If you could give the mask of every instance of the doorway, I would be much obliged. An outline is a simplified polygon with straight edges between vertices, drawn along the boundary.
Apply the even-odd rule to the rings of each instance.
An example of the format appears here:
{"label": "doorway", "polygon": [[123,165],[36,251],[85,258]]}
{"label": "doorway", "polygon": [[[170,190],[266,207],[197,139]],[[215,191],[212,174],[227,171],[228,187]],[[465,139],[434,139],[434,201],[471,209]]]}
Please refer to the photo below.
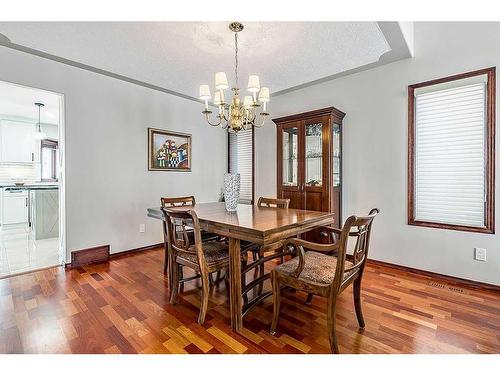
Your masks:
{"label": "doorway", "polygon": [[64,188],[65,175],[64,168],[64,95],[41,89],[0,81],[0,278],[64,264],[66,258]]}

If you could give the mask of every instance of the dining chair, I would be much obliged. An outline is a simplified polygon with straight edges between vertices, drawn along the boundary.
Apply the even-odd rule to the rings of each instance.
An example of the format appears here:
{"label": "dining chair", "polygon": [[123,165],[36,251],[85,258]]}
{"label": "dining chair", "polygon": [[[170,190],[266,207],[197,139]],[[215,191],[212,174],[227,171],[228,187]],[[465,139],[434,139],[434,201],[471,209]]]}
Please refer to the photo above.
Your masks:
{"label": "dining chair", "polygon": [[[171,271],[170,296],[170,304],[176,304],[180,283],[189,279],[182,279],[182,267],[188,267],[195,271],[201,278],[202,291],[200,311],[197,320],[200,325],[204,323],[207,310],[210,286],[209,278],[211,273],[217,272],[223,270],[227,270],[229,263],[229,257],[228,246],[226,242],[217,240],[207,241],[203,241],[198,218],[194,210],[190,209],[184,210],[177,210],[161,207],[166,220],[169,250],[168,252]],[[228,281],[226,276],[226,290],[229,290]],[[191,230],[194,236],[188,235]],[[195,241],[190,241],[191,237]]]}
{"label": "dining chair", "polygon": [[[183,197],[163,197],[160,199],[162,208],[175,207],[187,207],[185,208],[195,207],[196,201],[194,196],[187,196]],[[168,255],[167,236],[168,238],[166,223],[164,220],[163,224],[164,246],[164,250],[165,254],[164,259],[164,274],[168,271]],[[210,241],[219,237],[215,234],[204,231],[202,231],[202,241]],[[186,228],[189,236],[192,243],[194,242],[194,235],[193,228]]]}
{"label": "dining chair", "polygon": [[[281,251],[281,245],[278,249],[274,246],[265,248],[257,244],[249,242],[243,241],[241,245],[244,252],[242,272],[242,287],[244,304],[248,306],[248,293],[256,287],[257,287],[257,296],[262,296],[263,286],[264,282],[268,277],[264,279],[265,269],[265,263],[270,260],[276,258],[276,256],[272,256],[271,258],[265,258],[265,253],[271,251],[276,252],[276,250]],[[259,197],[257,203],[257,207],[275,208],[286,209],[289,207],[290,199]],[[254,280],[249,284],[246,283],[246,274],[253,269],[256,271],[254,276]],[[247,252],[251,252],[253,261],[249,266],[248,261]],[[283,259],[281,254],[281,259]]]}
{"label": "dining chair", "polygon": [[[257,207],[278,208],[286,209],[289,207],[290,199],[273,198],[259,197],[257,204]],[[245,248],[246,244],[246,250],[252,252],[252,257],[253,261],[257,261],[261,256],[261,248],[256,244],[250,243],[243,240],[242,248]]]}
{"label": "dining chair", "polygon": [[289,207],[290,199],[274,198],[259,197],[257,204],[258,207],[280,208],[287,208]]}
{"label": "dining chair", "polygon": [[[369,212],[368,216],[350,216],[346,221],[342,230],[328,227],[322,228],[340,238],[333,244],[318,244],[299,239],[290,239],[284,242],[283,249],[291,247],[295,249],[297,256],[288,261],[277,266],[271,271],[271,277],[274,307],[273,316],[270,332],[275,335],[280,311],[281,288],[287,287],[328,298],[327,309],[327,323],[329,335],[330,348],[333,353],[339,353],[336,331],[335,315],[339,295],[348,285],[353,284],[353,291],[355,310],[359,326],[364,329],[365,325],[361,307],[361,283],[369,248],[371,230],[373,221],[379,210],[375,208]],[[356,237],[352,255],[347,254],[348,243],[349,237]]]}

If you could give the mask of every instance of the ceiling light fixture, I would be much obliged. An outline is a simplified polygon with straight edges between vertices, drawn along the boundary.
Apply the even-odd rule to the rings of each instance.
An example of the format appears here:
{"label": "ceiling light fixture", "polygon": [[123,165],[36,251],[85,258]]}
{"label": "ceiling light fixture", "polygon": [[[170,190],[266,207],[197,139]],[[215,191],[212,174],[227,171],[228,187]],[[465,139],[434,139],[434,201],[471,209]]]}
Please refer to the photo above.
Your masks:
{"label": "ceiling light fixture", "polygon": [[[244,26],[238,22],[233,22],[229,25],[229,29],[234,32],[235,48],[235,85],[232,89],[233,93],[233,97],[229,103],[225,102],[224,92],[229,86],[225,72],[218,72],[215,76],[215,85],[214,104],[218,106],[219,113],[215,122],[211,122],[209,117],[212,112],[209,108],[208,102],[211,98],[210,88],[208,84],[200,85],[199,98],[205,102],[205,107],[202,113],[205,115],[208,123],[213,126],[220,126],[229,132],[235,133],[241,130],[247,130],[253,127],[260,127],[264,125],[266,118],[269,114],[266,110],[266,106],[270,98],[269,88],[260,86],[260,81],[258,75],[250,75],[247,88],[251,95],[244,96],[243,101],[240,99],[238,83],[238,33],[243,30]],[[262,106],[258,103],[262,103],[263,109],[258,120],[257,114],[258,108]]]}
{"label": "ceiling light fixture", "polygon": [[35,138],[41,140],[45,139],[45,134],[41,129],[41,115],[40,113],[41,109],[44,105],[43,103],[35,102],[37,103],[33,103],[38,107],[38,122],[36,132],[35,134]]}

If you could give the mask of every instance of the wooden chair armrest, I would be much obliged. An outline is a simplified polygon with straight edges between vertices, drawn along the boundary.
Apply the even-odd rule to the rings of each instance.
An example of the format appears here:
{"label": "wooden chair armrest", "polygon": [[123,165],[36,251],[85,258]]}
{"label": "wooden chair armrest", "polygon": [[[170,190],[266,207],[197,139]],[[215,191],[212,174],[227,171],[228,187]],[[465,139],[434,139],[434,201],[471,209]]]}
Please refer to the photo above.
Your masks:
{"label": "wooden chair armrest", "polygon": [[340,229],[330,227],[326,226],[321,226],[323,227],[319,227],[321,239],[322,238],[330,237],[332,243],[336,243],[342,232]]}
{"label": "wooden chair armrest", "polygon": [[301,246],[305,248],[305,249],[312,250],[319,252],[331,252],[337,250],[338,250],[339,245],[337,244],[322,244],[306,241],[301,239],[293,238],[285,241],[284,246],[290,245],[296,247]]}
{"label": "wooden chair armrest", "polygon": [[285,252],[290,246],[296,249],[296,252],[298,256],[299,260],[299,261],[298,265],[296,269],[292,274],[293,277],[298,278],[301,272],[302,272],[305,265],[305,252],[303,246],[304,243],[308,243],[305,241],[297,239],[287,239],[283,244],[283,252]]}
{"label": "wooden chair armrest", "polygon": [[[341,236],[340,235],[342,234],[342,230],[340,229],[324,226],[323,226],[319,228],[321,232],[321,235],[326,236],[327,236],[327,232],[333,235],[334,234]],[[354,237],[359,237],[359,233],[357,232],[351,232],[350,231],[349,236]]]}
{"label": "wooden chair armrest", "polygon": [[340,235],[342,232],[342,230],[340,229],[327,226],[322,226],[318,228],[322,231],[338,234]]}

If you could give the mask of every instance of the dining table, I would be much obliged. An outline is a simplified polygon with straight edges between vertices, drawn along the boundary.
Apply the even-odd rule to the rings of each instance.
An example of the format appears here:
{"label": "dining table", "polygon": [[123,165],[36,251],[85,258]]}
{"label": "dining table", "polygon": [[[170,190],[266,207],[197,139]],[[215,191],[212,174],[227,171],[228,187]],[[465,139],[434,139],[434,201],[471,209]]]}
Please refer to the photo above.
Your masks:
{"label": "dining table", "polygon": [[[239,204],[235,211],[227,211],[224,202],[214,202],[210,203],[198,203],[194,206],[188,207],[175,207],[176,211],[190,209],[195,211],[199,221],[201,230],[220,235],[229,239],[229,266],[230,306],[231,328],[235,331],[241,331],[243,324],[243,312],[241,268],[241,250],[240,241],[246,241],[269,247],[284,240],[299,235],[319,226],[334,224],[334,217],[332,213],[298,209],[285,208],[260,207],[253,205]],[[165,220],[161,207],[147,208],[147,216],[161,220]]]}

